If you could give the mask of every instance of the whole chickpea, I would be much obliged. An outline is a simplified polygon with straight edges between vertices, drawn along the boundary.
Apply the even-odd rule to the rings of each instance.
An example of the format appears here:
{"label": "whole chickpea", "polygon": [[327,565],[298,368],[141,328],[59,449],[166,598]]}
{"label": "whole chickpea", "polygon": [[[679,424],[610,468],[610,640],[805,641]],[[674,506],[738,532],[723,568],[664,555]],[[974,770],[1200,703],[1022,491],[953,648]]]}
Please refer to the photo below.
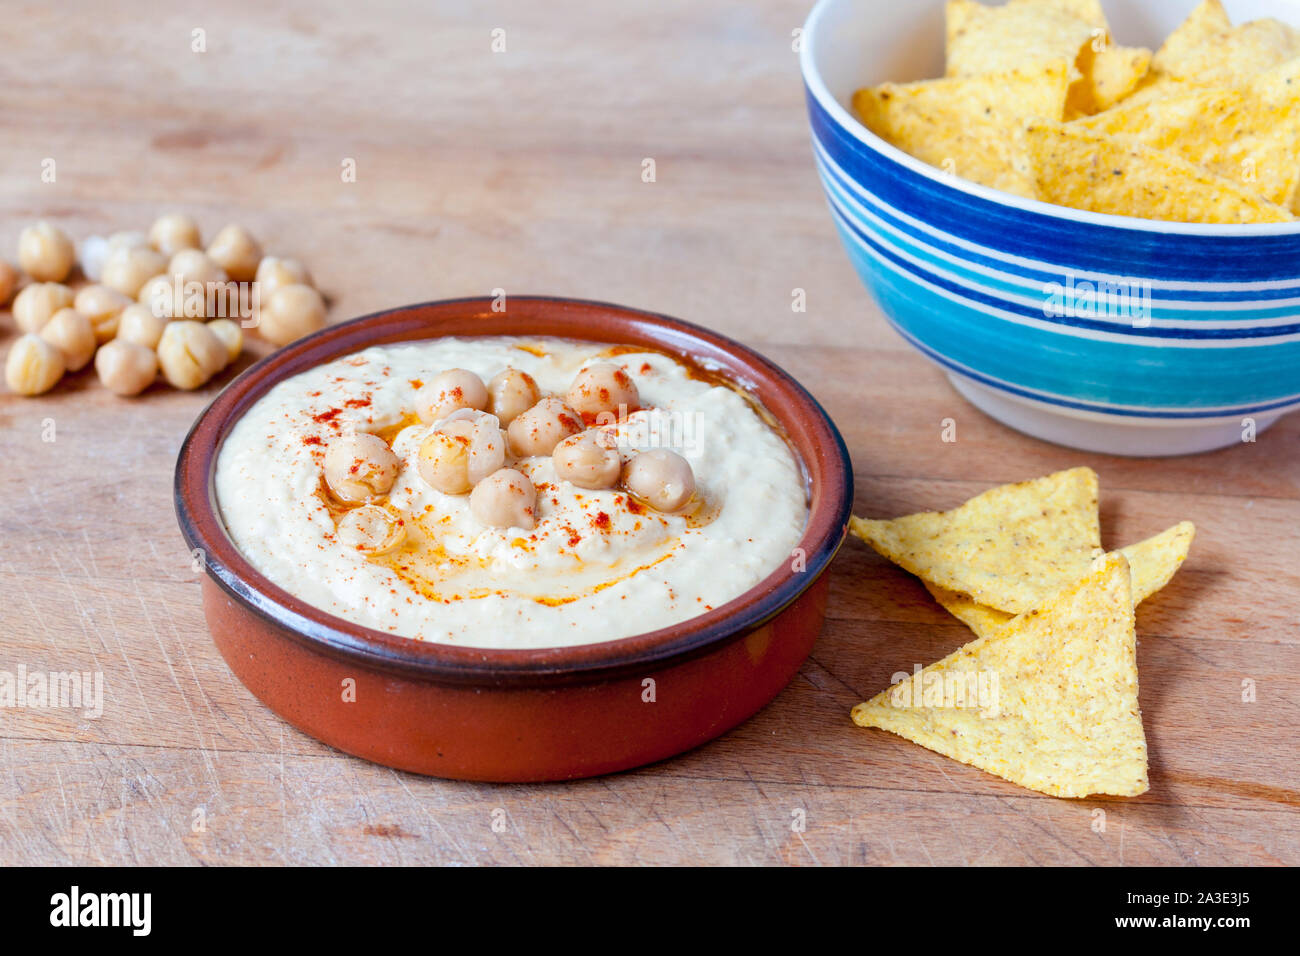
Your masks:
{"label": "whole chickpea", "polygon": [[173,274],[165,273],[147,280],[141,288],[137,297],[138,303],[159,318],[167,319],[184,317],[185,299],[183,289],[183,282],[179,282]]}
{"label": "whole chickpea", "polygon": [[231,319],[222,318],[207,322],[207,328],[214,333],[226,348],[228,356],[228,363],[236,361],[243,349],[243,334],[240,326]]}
{"label": "whole chickpea", "polygon": [[20,279],[20,273],[12,265],[0,259],[0,307],[8,304],[14,294]]}
{"label": "whole chickpea", "polygon": [[314,286],[312,278],[305,266],[297,259],[269,256],[264,256],[259,263],[255,275],[261,299],[266,300],[276,291],[284,286],[297,284]]}
{"label": "whole chickpea", "polygon": [[12,311],[15,322],[22,331],[36,334],[58,310],[73,306],[75,296],[71,289],[61,283],[34,283],[23,288],[13,300]]}
{"label": "whole chickpea", "polygon": [[190,320],[180,320],[169,323],[161,336],[156,354],[164,377],[175,388],[190,390],[199,388],[224,368],[228,362],[227,350],[218,337],[201,322]]}
{"label": "whole chickpea", "polygon": [[464,419],[456,419],[445,423],[429,433],[420,446],[417,458],[417,473],[431,487],[445,494],[460,495],[469,492],[474,485],[469,476],[470,447],[474,431],[473,423]]}
{"label": "whole chickpea", "polygon": [[493,377],[487,387],[489,399],[487,409],[495,414],[503,426],[508,426],[515,418],[535,405],[540,400],[540,389],[531,375],[509,366]]}
{"label": "whole chickpea", "polygon": [[132,298],[137,296],[142,286],[150,279],[161,274],[166,270],[168,262],[166,257],[150,248],[144,247],[120,247],[109,251],[102,268],[101,284]]}
{"label": "whole chickpea", "polygon": [[5,376],[7,385],[13,392],[28,396],[39,395],[53,388],[65,372],[65,360],[60,350],[36,334],[26,333],[16,339],[10,349],[5,363]]}
{"label": "whole chickpea", "polygon": [[251,281],[255,276],[262,254],[261,246],[245,228],[232,224],[222,228],[211,241],[207,249],[208,256],[225,270],[233,281]]}
{"label": "whole chickpea", "polygon": [[105,285],[98,284],[84,287],[77,292],[74,301],[74,308],[89,319],[95,333],[96,340],[101,343],[108,341],[115,337],[118,331],[121,312],[132,303],[132,299],[120,292]]}
{"label": "whole chickpea", "polygon": [[623,484],[632,494],[662,512],[673,512],[682,508],[694,495],[696,486],[691,466],[683,456],[666,449],[653,449],[636,455],[628,463],[624,471]]}
{"label": "whole chickpea", "polygon": [[187,248],[178,251],[171,256],[166,268],[166,275],[171,276],[179,276],[181,285],[196,282],[202,285],[205,291],[209,284],[224,284],[230,277],[222,266],[200,249]]}
{"label": "whole chickpea", "polygon": [[184,249],[201,249],[200,231],[196,221],[188,215],[179,213],[170,213],[158,217],[151,226],[148,237],[150,245],[158,252],[169,257]]}
{"label": "whole chickpea", "polygon": [[517,470],[502,467],[475,486],[470,496],[470,511],[479,521],[491,527],[533,529],[536,523],[536,490],[529,478]]}
{"label": "whole chickpea", "polygon": [[120,315],[116,339],[156,350],[169,319],[157,316],[145,305],[133,304],[124,308]]}
{"label": "whole chickpea", "polygon": [[471,371],[459,368],[442,371],[431,381],[420,389],[416,396],[416,412],[422,422],[433,423],[440,421],[459,409],[485,410],[488,404],[488,392],[480,377]]}
{"label": "whole chickpea", "polygon": [[45,340],[59,349],[64,356],[66,371],[75,372],[85,367],[94,356],[97,344],[95,329],[88,318],[75,309],[65,308],[56,313],[44,326],[39,334]]}
{"label": "whole chickpea", "polygon": [[264,338],[277,345],[282,346],[323,327],[326,322],[326,311],[323,299],[314,288],[301,284],[291,284],[279,288],[268,299],[260,304],[258,328]]}
{"label": "whole chickpea", "polygon": [[353,548],[368,558],[389,553],[400,547],[406,538],[406,528],[404,520],[377,505],[364,505],[349,511],[339,519],[336,532],[338,540],[345,546]]}
{"label": "whole chickpea", "polygon": [[329,445],[325,453],[323,469],[326,482],[335,495],[343,501],[356,502],[387,493],[395,482],[399,468],[399,459],[383,439],[373,434],[361,432],[334,439]]}
{"label": "whole chickpea", "polygon": [[19,239],[18,258],[20,267],[35,280],[42,282],[61,282],[68,277],[76,260],[75,244],[64,231],[47,222],[43,221],[23,229]]}
{"label": "whole chickpea", "polygon": [[507,438],[496,417],[486,413],[481,413],[472,419],[473,429],[471,436],[467,466],[467,477],[473,486],[504,466],[507,447]]}
{"label": "whole chickpea", "polygon": [[630,375],[622,367],[606,362],[598,362],[587,366],[578,372],[567,394],[568,404],[588,421],[595,420],[598,416],[633,411],[639,407],[639,395],[637,387]]}
{"label": "whole chickpea", "polygon": [[85,238],[78,243],[77,256],[83,274],[91,281],[96,283],[102,281],[104,266],[110,254],[119,249],[140,248],[149,248],[148,238],[143,232],[115,232],[107,238],[93,235]]}
{"label": "whole chickpea", "polygon": [[154,350],[131,342],[116,339],[101,346],[95,354],[95,368],[101,383],[115,393],[122,396],[134,396],[140,394],[156,380],[159,368],[158,358]]}
{"label": "whole chickpea", "polygon": [[565,439],[556,446],[552,454],[552,462],[556,476],[560,479],[569,481],[579,487],[592,490],[610,488],[617,484],[622,470],[622,462],[615,437],[602,430],[593,429]]}
{"label": "whole chickpea", "polygon": [[551,397],[542,399],[531,408],[516,417],[510,424],[507,433],[511,452],[518,457],[550,455],[560,441],[583,430],[583,425],[580,416],[560,399]]}

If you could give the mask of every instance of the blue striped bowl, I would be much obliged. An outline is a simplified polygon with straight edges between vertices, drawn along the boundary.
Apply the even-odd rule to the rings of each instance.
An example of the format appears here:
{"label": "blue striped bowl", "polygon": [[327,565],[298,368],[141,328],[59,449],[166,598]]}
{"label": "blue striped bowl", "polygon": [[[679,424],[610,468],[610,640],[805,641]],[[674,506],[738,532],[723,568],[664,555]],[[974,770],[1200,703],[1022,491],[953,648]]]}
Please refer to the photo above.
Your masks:
{"label": "blue striped bowl", "polygon": [[[1126,455],[1169,455],[1199,452],[1250,439],[1286,412],[1300,407],[1300,223],[1236,226],[1181,224],[1083,212],[1026,199],[970,183],[914,159],[867,131],[846,108],[855,89],[878,82],[942,75],[943,0],[820,0],[803,28],[801,58],[816,163],[837,229],[853,264],[899,334],[944,369],[959,392],[989,415],[1030,435],[1077,448]],[[1143,36],[1153,46],[1187,13],[1182,4],[1107,1],[1112,27],[1127,43]],[[1293,13],[1286,1],[1242,0],[1229,6],[1236,20]]]}

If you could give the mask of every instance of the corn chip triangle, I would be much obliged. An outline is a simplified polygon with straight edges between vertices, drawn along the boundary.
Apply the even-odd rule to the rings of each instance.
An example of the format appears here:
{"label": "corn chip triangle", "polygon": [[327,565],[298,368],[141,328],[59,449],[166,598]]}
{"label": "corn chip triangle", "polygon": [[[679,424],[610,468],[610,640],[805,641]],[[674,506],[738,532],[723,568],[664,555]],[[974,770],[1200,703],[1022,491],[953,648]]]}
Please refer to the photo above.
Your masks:
{"label": "corn chip triangle", "polygon": [[858,726],[885,729],[939,753],[1037,791],[1059,797],[1083,797],[1093,794],[1132,796],[1148,790],[1147,751],[1139,707],[1133,603],[1128,561],[1119,551],[1098,559],[1093,568],[1061,591],[991,635],[979,638],[852,710],[852,718]]}

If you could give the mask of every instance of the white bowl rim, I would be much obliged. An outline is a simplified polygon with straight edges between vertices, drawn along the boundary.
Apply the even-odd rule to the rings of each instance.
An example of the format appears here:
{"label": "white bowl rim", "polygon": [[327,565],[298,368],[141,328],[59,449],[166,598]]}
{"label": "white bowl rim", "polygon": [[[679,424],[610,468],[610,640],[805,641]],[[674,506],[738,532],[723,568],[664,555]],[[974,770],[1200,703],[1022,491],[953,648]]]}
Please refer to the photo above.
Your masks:
{"label": "white bowl rim", "polygon": [[1277,223],[1227,224],[1183,223],[1084,211],[1019,196],[953,176],[914,157],[889,143],[869,130],[831,95],[816,65],[815,38],[819,21],[828,7],[847,0],[818,0],[806,19],[801,36],[800,65],[803,78],[814,98],[838,124],[866,146],[933,182],[1003,206],[1056,219],[1129,230],[1221,238],[1300,235],[1300,221]]}

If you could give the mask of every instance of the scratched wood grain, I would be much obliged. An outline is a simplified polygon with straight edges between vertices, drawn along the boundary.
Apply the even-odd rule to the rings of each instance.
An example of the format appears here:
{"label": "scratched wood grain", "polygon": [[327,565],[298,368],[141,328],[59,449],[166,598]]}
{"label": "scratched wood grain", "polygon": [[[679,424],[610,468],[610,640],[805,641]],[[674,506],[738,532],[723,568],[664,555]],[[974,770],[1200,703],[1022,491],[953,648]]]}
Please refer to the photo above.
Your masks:
{"label": "scratched wood grain", "polygon": [[[1192,557],[1173,583],[1139,609],[1141,700],[1151,752],[1151,791],[1137,799],[1047,799],[848,720],[849,707],[885,686],[891,674],[945,655],[969,636],[913,580],[852,541],[834,563],[829,621],[810,662],[771,706],[734,732],[685,756],[631,773],[565,785],[497,786],[428,780],[344,757],[280,722],[232,678],[204,631],[197,578],[175,527],[170,494],[173,459],[189,424],[229,375],[195,395],[155,388],[138,401],[117,400],[81,374],[36,401],[0,396],[0,670],[97,671],[105,676],[105,710],[98,720],[60,709],[0,709],[0,863],[22,863],[971,863],[1300,863],[1300,783],[1294,729],[1300,722],[1300,415],[1229,451],[1180,460],[1134,461],[1075,453],[1014,434],[971,408],[889,331],[838,248],[811,165],[792,39],[805,3],[606,5],[592,18],[582,4],[321,4],[298,14],[246,1],[140,12],[103,4],[26,5],[0,20],[0,252],[9,256],[20,227],[40,215],[78,234],[142,227],[167,207],[193,211],[209,233],[232,218],[250,225],[272,250],[307,260],[340,319],[405,302],[503,289],[601,298],[682,315],[756,345],[809,385],[841,427],[855,461],[858,512],[880,515],[952,505],[988,486],[1086,462],[1102,475],[1105,543],[1121,546],[1189,517],[1200,527]],[[0,314],[0,349],[13,337],[12,319]],[[793,290],[806,290],[807,313],[791,312]],[[941,441],[943,419],[956,420],[958,441]],[[206,53],[191,53],[192,30],[205,30]],[[40,181],[43,159],[56,160],[56,182]],[[343,160],[356,160],[357,182],[341,182]],[[506,53],[490,52],[495,28],[505,29]],[[656,182],[641,182],[645,158],[656,160]]]}

